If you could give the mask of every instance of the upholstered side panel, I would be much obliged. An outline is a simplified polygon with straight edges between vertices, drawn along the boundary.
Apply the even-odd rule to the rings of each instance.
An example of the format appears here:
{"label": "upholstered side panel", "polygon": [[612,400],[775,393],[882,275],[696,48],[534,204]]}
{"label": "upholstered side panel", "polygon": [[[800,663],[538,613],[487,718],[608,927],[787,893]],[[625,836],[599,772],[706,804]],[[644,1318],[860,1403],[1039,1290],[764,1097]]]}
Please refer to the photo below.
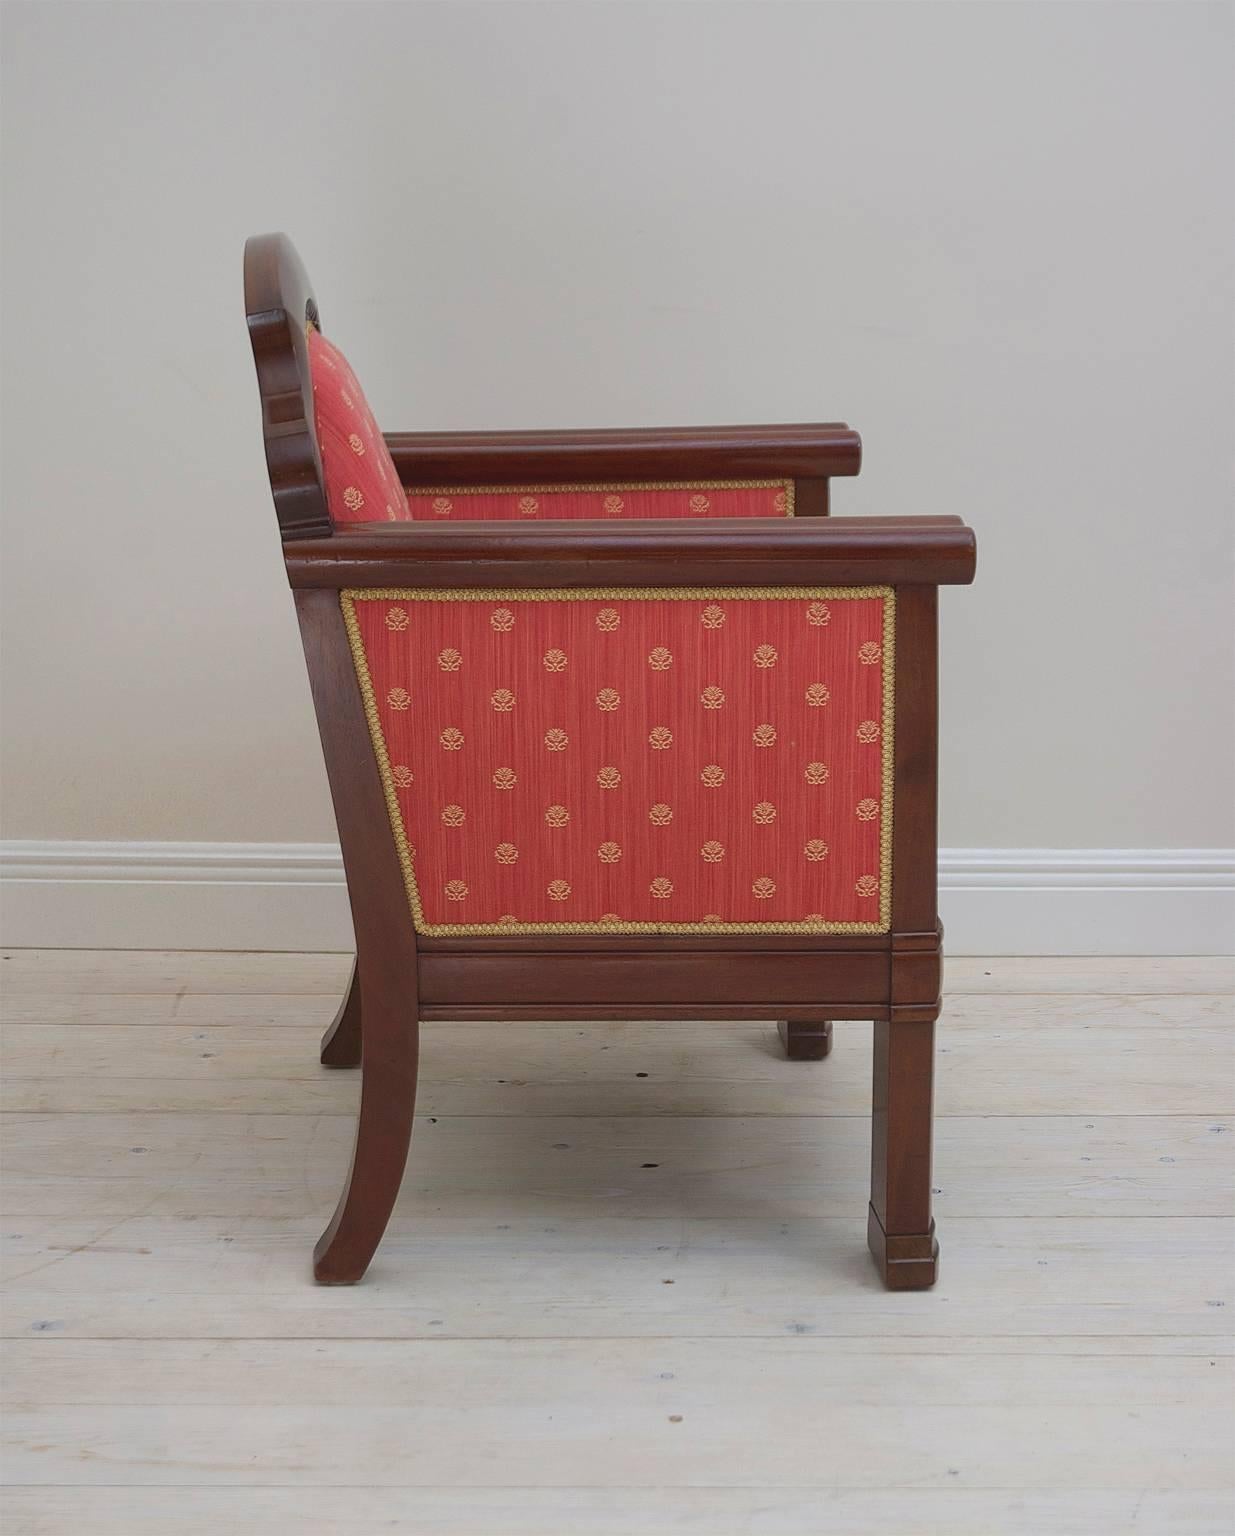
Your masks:
{"label": "upholstered side panel", "polygon": [[464,519],[508,520],[630,518],[704,518],[782,516],[793,514],[793,481],[760,480],[663,484],[644,483],[517,487],[414,489],[405,494],[410,517],[417,520]]}
{"label": "upholstered side panel", "polygon": [[390,454],[354,373],[341,352],[315,329],[309,329],[308,343],[318,443],[328,508],[333,524],[407,520],[412,516]]}
{"label": "upholstered side panel", "polygon": [[538,591],[352,590],[341,597],[418,930],[427,934],[527,932],[884,932],[889,928],[894,596],[888,588]]}

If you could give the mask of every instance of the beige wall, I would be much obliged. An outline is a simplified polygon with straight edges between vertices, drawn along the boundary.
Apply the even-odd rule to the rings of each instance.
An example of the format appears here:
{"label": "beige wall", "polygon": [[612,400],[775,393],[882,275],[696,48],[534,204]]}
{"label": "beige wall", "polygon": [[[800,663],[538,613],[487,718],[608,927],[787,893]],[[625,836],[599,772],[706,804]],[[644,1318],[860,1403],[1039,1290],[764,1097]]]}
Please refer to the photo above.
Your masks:
{"label": "beige wall", "polygon": [[583,425],[846,418],[865,434],[867,468],[835,496],[838,513],[962,512],[980,532],[978,585],[945,593],[944,844],[962,847],[1179,847],[1230,844],[1233,157],[1230,7],[1198,4],[295,5],[94,4],[5,6],[4,129],[5,836],[21,838],[328,840],[333,827],[265,480],[239,284],[243,236],[270,227],[291,231],[313,273],[328,330],[350,351],[382,423],[395,428]]}

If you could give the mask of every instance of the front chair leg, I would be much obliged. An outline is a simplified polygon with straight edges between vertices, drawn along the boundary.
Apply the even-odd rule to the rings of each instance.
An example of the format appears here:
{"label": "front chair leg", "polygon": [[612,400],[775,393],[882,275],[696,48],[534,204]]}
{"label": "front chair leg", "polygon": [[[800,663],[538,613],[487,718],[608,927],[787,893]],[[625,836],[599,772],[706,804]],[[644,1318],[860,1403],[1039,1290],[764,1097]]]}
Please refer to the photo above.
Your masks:
{"label": "front chair leg", "polygon": [[362,1031],[361,1018],[361,1000],[358,967],[354,958],[346,995],[333,1022],[322,1037],[320,1048],[320,1060],[323,1065],[338,1068],[354,1067],[360,1063]]}
{"label": "front chair leg", "polygon": [[886,1286],[895,1290],[926,1289],[935,1283],[938,1251],[931,1211],[932,1094],[934,1016],[875,1022],[874,1045],[871,1197],[868,1218],[868,1242]]}
{"label": "front chair leg", "polygon": [[777,1025],[778,1033],[789,1060],[818,1060],[827,1057],[831,1053],[833,1042],[833,1026],[831,1021],[823,1020],[804,1021],[779,1021]]}
{"label": "front chair leg", "polygon": [[322,1284],[351,1284],[362,1278],[388,1224],[405,1168],[413,1122],[418,1053],[418,1023],[409,997],[393,988],[375,995],[364,994],[364,1033],[361,1097],[354,1149],[347,1181],[332,1219],[314,1250],[314,1274]]}

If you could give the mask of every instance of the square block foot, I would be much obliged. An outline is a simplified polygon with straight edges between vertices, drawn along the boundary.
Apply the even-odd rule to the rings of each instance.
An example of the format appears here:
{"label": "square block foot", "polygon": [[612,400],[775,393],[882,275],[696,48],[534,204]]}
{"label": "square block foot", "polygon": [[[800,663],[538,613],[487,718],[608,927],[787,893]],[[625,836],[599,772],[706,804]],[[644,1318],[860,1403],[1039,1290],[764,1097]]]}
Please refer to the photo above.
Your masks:
{"label": "square block foot", "polygon": [[939,1249],[933,1220],[925,1233],[888,1237],[872,1205],[868,1210],[868,1244],[886,1288],[893,1290],[920,1290],[932,1287],[937,1279]]}

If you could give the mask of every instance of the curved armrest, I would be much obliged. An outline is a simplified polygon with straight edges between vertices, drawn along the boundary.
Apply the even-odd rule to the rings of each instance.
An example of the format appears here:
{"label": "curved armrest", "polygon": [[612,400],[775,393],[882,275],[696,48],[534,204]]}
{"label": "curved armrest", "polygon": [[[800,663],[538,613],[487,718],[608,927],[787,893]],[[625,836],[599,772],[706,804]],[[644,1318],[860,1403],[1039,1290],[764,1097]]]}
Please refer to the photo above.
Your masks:
{"label": "curved armrest", "polygon": [[567,484],[583,481],[671,481],[742,478],[821,478],[858,474],[861,461],[861,437],[844,423],[562,431],[423,433],[391,433],[384,436],[404,486],[489,486],[526,483]]}

